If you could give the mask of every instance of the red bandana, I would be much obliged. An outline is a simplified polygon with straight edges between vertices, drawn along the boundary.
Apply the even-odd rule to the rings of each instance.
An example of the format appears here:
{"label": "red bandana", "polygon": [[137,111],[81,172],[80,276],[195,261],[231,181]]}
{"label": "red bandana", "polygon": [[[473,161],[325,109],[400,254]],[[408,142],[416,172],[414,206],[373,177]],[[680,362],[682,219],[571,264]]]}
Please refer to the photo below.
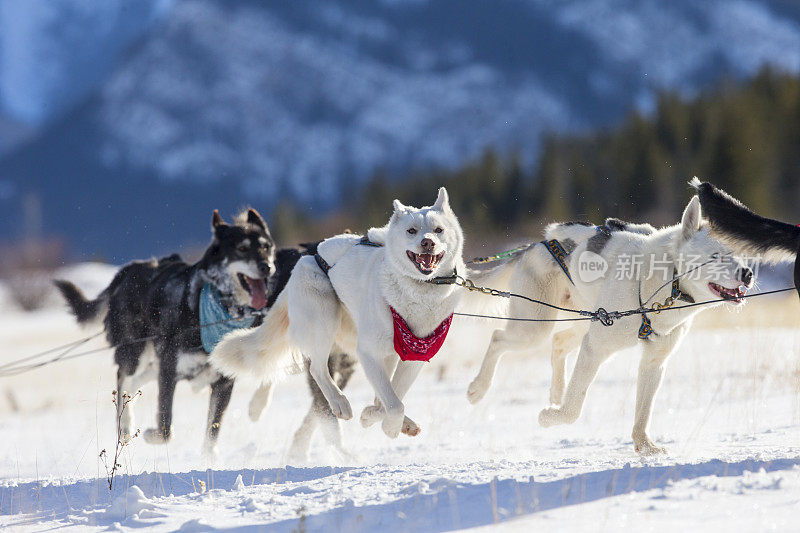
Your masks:
{"label": "red bandana", "polygon": [[452,314],[441,323],[428,337],[420,338],[413,334],[405,321],[394,309],[390,307],[393,316],[394,332],[394,348],[402,361],[429,361],[434,357],[441,347],[445,340],[450,327],[453,316]]}

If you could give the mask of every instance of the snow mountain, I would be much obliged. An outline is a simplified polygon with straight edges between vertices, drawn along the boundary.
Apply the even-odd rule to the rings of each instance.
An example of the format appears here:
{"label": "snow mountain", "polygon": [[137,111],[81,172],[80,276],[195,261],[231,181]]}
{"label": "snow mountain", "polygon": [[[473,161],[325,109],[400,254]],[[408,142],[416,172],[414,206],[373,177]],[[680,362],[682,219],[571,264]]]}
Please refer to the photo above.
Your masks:
{"label": "snow mountain", "polygon": [[[83,253],[125,259],[152,248],[155,234],[165,249],[187,240],[205,240],[205,213],[250,202],[266,211],[287,198],[318,211],[335,208],[379,168],[395,175],[416,168],[456,166],[491,145],[503,152],[518,151],[529,166],[535,162],[543,132],[570,131],[612,123],[634,108],[650,110],[658,90],[677,90],[687,95],[720,79],[749,77],[766,64],[795,73],[800,69],[800,9],[785,1],[736,0],[732,1],[510,0],[488,3],[477,0],[353,0],[305,2],[264,2],[252,0],[202,0],[154,1],[135,12],[116,12],[115,25],[99,30],[100,20],[84,13],[99,0],[73,0],[62,4],[83,6],[60,19],[62,32],[43,22],[16,33],[9,30],[42,9],[42,2],[0,4],[0,85],[3,114],[35,127],[36,134],[0,159],[0,205],[14,213],[22,196],[32,191],[43,199],[46,230],[58,230]],[[70,48],[65,61],[97,68],[56,69],[59,75],[36,75],[37,50],[60,50],[78,35],[84,48]],[[105,217],[127,220],[150,229],[90,229]],[[13,219],[0,221],[0,230],[19,234]],[[163,232],[164,224],[176,224],[175,231]]]}

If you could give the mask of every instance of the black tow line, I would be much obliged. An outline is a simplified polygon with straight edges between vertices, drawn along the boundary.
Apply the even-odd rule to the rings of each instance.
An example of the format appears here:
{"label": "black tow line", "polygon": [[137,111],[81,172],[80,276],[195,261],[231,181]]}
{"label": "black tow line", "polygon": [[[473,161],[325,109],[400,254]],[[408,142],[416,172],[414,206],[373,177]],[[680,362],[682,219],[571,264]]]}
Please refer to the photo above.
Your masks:
{"label": "black tow line", "polygon": [[[653,313],[657,314],[665,311],[681,309],[728,301],[728,299],[722,298],[666,307],[659,304],[650,307],[644,306],[634,309],[623,311],[608,311],[602,307],[594,311],[571,309],[528,297],[523,295],[491,288],[476,286],[473,281],[456,274],[427,281],[433,284],[446,284],[458,286],[470,291],[492,296],[508,298],[517,298],[561,311],[581,315],[575,318],[564,318],[542,319],[505,317],[457,312],[453,315],[461,316],[512,321],[541,322],[599,321],[603,326],[612,326],[616,320],[634,315],[643,315],[647,313]],[[741,296],[740,299],[779,293],[796,290],[795,286]]]}

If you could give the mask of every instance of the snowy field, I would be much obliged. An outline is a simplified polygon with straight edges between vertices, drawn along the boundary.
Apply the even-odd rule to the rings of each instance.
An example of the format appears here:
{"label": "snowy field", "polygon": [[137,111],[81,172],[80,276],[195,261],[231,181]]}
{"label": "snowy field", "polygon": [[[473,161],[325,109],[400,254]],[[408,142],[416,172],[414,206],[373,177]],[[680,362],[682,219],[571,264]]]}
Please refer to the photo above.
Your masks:
{"label": "snowy field", "polygon": [[[109,350],[66,361],[14,377],[0,379],[0,529],[37,532],[64,526],[76,530],[134,530],[150,527],[160,530],[371,531],[446,531],[475,528],[529,531],[533,529],[671,531],[686,528],[708,531],[797,531],[800,523],[800,330],[793,328],[746,327],[741,315],[712,309],[725,328],[696,328],[670,361],[664,384],[656,400],[651,436],[670,451],[666,456],[642,459],[634,453],[631,438],[638,353],[634,350],[620,353],[605,364],[589,393],[584,413],[574,425],[542,429],[536,420],[549,395],[549,353],[502,361],[494,386],[482,403],[472,407],[464,395],[488,340],[469,318],[456,318],[447,350],[439,354],[412,389],[406,402],[407,413],[423,427],[419,437],[388,440],[377,426],[364,430],[356,419],[343,424],[350,457],[337,457],[317,435],[308,464],[285,464],[290,439],[311,402],[303,376],[291,376],[277,388],[272,406],[255,425],[247,416],[247,403],[256,384],[239,381],[222,427],[219,460],[210,465],[200,456],[208,392],[193,393],[185,382],[178,385],[172,443],[154,447],[137,438],[126,449],[120,461],[123,472],[109,492],[99,454],[114,447],[114,408],[111,401],[115,373]],[[29,314],[5,309],[0,327],[0,364],[94,333],[77,327],[67,312],[56,306]],[[135,402],[137,428],[151,427],[155,411],[155,384],[150,384]],[[346,391],[357,414],[372,399],[371,391],[360,370]],[[99,338],[79,350],[104,346]]]}

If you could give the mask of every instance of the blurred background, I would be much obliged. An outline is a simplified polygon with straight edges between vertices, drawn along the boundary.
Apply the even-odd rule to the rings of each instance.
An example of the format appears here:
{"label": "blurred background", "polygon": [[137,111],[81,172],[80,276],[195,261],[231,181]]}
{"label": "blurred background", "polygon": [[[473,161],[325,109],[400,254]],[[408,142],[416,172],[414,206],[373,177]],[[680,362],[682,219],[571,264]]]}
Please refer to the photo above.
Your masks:
{"label": "blurred background", "polygon": [[67,263],[94,260],[114,264],[180,250],[191,256],[208,243],[211,210],[218,207],[227,219],[240,207],[252,204],[269,220],[278,244],[287,245],[386,222],[393,197],[415,205],[432,203],[437,186],[446,185],[468,236],[468,254],[479,255],[539,237],[543,222],[576,218],[597,222],[610,215],[660,224],[674,223],[691,195],[686,183],[693,174],[722,186],[762,214],[795,221],[800,185],[800,5],[792,0],[503,0],[353,0],[302,2],[247,0],[0,0],[0,277],[51,271]]}

